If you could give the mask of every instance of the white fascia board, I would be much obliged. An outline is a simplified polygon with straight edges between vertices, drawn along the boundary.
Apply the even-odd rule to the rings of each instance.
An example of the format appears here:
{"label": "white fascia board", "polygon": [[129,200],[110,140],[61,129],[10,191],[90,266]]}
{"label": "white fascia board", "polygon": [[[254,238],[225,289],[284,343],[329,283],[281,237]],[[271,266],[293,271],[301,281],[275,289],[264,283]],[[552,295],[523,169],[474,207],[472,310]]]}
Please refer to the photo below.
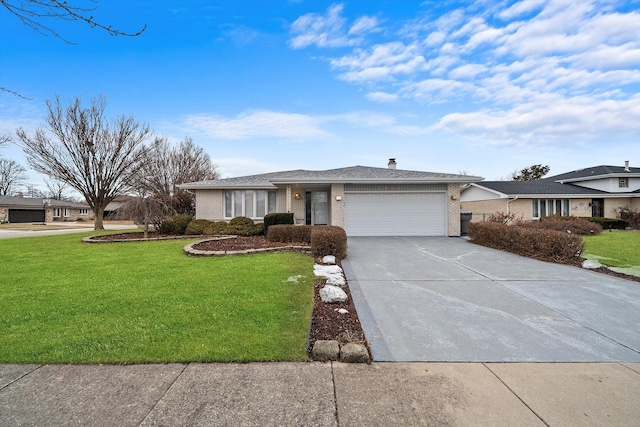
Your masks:
{"label": "white fascia board", "polygon": [[[503,193],[496,190],[491,189],[484,186],[483,187],[481,183],[471,183],[470,186],[472,186],[484,191],[497,195],[501,198],[510,198],[515,197],[515,196]],[[466,189],[461,190],[465,192]]]}
{"label": "white fascia board", "polygon": [[615,173],[599,175],[590,176],[577,178],[573,178],[561,180],[556,180],[555,182],[563,184],[565,183],[580,182],[584,182],[602,179],[615,178],[624,178],[628,177],[635,178],[640,177],[639,173],[624,172],[620,173]]}

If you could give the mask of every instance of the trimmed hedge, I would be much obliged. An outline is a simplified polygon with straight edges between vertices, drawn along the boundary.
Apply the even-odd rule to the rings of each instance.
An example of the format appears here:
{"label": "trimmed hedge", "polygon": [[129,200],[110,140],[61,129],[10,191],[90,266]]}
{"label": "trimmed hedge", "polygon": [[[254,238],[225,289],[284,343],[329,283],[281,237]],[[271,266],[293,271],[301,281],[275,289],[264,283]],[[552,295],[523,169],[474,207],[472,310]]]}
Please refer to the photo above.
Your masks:
{"label": "trimmed hedge", "polygon": [[328,255],[332,255],[339,259],[344,259],[347,255],[347,237],[346,232],[343,228],[336,226],[314,226],[311,230],[311,252],[314,257],[320,257]]}
{"label": "trimmed hedge", "polygon": [[268,229],[273,225],[290,224],[294,224],[294,213],[272,213],[264,216],[264,223],[265,233],[268,233]]}
{"label": "trimmed hedge", "polygon": [[193,219],[191,215],[187,214],[178,214],[180,215],[175,215],[167,219],[161,223],[158,230],[161,234],[170,235],[184,235],[188,225]]}
{"label": "trimmed hedge", "polygon": [[595,223],[600,225],[604,229],[614,229],[625,230],[629,225],[629,221],[622,219],[616,219],[600,217],[588,217],[587,220]]}
{"label": "trimmed hedge", "polygon": [[205,230],[208,226],[212,224],[212,221],[201,219],[197,219],[191,221],[188,225],[185,231],[185,235],[199,235],[206,234]]}
{"label": "trimmed hedge", "polygon": [[210,224],[205,227],[203,231],[203,234],[208,235],[223,235],[227,234],[227,223],[223,221],[215,222],[211,221]]}
{"label": "trimmed hedge", "polygon": [[602,232],[602,227],[598,224],[589,221],[583,218],[555,216],[543,217],[540,221],[532,221],[520,222],[515,225],[540,230],[551,230],[563,232],[571,234],[588,235],[595,235]]}
{"label": "trimmed hedge", "polygon": [[278,224],[276,225],[271,225],[266,232],[267,240],[271,242],[301,243],[311,244],[311,234],[312,226],[306,225],[297,226],[288,224]]}
{"label": "trimmed hedge", "polygon": [[564,263],[575,261],[582,251],[583,247],[583,242],[580,236],[576,234],[544,229],[536,229],[515,225],[510,226],[502,224],[486,223],[470,223],[468,235],[473,243],[545,261]]}

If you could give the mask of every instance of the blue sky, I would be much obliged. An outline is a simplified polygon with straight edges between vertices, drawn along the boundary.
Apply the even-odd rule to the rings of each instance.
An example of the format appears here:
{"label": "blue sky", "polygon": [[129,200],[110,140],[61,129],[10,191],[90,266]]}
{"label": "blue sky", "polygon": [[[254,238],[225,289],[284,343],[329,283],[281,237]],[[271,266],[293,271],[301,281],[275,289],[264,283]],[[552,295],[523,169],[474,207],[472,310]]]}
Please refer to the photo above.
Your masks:
{"label": "blue sky", "polygon": [[[388,157],[397,158],[399,168],[454,173],[465,172],[491,180],[506,177],[513,171],[534,164],[549,164],[552,174],[600,164],[640,165],[640,2],[612,0],[342,1],[183,1],[101,0],[92,14],[97,21],[134,33],[146,24],[147,30],[139,37],[114,37],[80,23],[55,21],[47,23],[74,45],[54,37],[38,34],[1,9],[0,85],[34,99],[28,101],[0,91],[0,132],[14,132],[18,125],[30,130],[43,124],[46,99],[82,97],[86,102],[98,94],[106,95],[109,115],[130,114],[176,143],[189,136],[209,153],[223,177],[293,169],[324,169],[358,165],[386,167]],[[27,164],[18,147],[8,146],[0,154]],[[31,183],[42,183],[35,174]]]}

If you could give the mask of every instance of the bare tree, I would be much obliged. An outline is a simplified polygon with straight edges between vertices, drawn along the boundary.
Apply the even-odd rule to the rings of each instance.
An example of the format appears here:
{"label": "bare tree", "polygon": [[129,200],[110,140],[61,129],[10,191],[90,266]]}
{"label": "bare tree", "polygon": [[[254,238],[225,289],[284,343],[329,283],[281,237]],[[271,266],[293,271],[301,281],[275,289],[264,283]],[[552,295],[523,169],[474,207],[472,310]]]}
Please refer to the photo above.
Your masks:
{"label": "bare tree", "polygon": [[66,195],[65,193],[69,185],[64,181],[60,179],[54,178],[44,179],[48,192],[48,197],[57,200],[66,200]]}
{"label": "bare tree", "polygon": [[195,145],[191,138],[187,137],[178,146],[172,147],[166,137],[158,137],[154,142],[150,151],[149,159],[141,169],[139,174],[140,186],[152,194],[163,198],[171,203],[178,213],[192,213],[193,207],[193,196],[189,193],[178,188],[178,184],[217,178],[218,174],[208,154],[200,147]]}
{"label": "bare tree", "polygon": [[152,225],[157,229],[164,220],[174,214],[175,212],[171,205],[167,203],[163,199],[159,198],[144,196],[138,196],[128,201],[117,209],[116,218],[120,219],[133,220],[135,224],[143,227],[144,238],[147,238],[150,225]]}
{"label": "bare tree", "polygon": [[92,14],[97,8],[97,0],[86,0],[83,2],[79,0],[72,1],[46,0],[0,0],[0,4],[8,11],[15,16],[25,25],[33,29],[35,32],[46,35],[51,35],[64,41],[69,44],[74,44],[63,37],[45,22],[54,20],[75,21],[83,22],[93,28],[98,28],[106,31],[109,35],[116,36],[126,36],[133,37],[138,36],[146,30],[146,24],[139,31],[131,33],[119,30],[114,28],[110,25],[103,24],[95,20]]}
{"label": "bare tree", "polygon": [[0,159],[0,195],[9,195],[25,182],[27,178],[26,174],[27,170],[22,166],[13,160],[5,159]]}
{"label": "bare tree", "polygon": [[48,114],[45,120],[48,129],[37,128],[34,136],[30,136],[21,127],[17,132],[19,142],[25,153],[30,166],[36,171],[65,182],[82,194],[94,213],[95,217],[94,229],[104,229],[103,223],[104,209],[118,194],[124,193],[131,187],[136,173],[144,162],[148,151],[144,144],[150,135],[149,126],[140,124],[131,117],[120,116],[109,122],[104,115],[107,100],[102,96],[92,99],[90,108],[82,108],[81,101],[78,97],[65,108],[61,106],[59,97],[53,102],[47,99]]}
{"label": "bare tree", "polygon": [[511,181],[532,181],[541,179],[545,175],[550,171],[550,166],[538,164],[530,166],[519,171],[512,172],[511,177]]}

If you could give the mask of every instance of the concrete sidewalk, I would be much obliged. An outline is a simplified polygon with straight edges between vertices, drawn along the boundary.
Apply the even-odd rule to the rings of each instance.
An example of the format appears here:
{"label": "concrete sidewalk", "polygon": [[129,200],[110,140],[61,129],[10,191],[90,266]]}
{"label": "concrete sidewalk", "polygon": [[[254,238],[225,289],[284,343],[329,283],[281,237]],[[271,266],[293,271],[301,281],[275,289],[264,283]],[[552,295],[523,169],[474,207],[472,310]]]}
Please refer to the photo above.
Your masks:
{"label": "concrete sidewalk", "polygon": [[598,425],[632,426],[640,424],[640,364],[599,363],[565,364],[523,363],[375,363],[369,365],[314,363],[184,364],[114,366],[108,365],[0,365],[0,426],[26,425],[49,426],[70,425],[92,426],[211,425],[390,426],[445,425],[450,426],[489,425],[529,426]]}

